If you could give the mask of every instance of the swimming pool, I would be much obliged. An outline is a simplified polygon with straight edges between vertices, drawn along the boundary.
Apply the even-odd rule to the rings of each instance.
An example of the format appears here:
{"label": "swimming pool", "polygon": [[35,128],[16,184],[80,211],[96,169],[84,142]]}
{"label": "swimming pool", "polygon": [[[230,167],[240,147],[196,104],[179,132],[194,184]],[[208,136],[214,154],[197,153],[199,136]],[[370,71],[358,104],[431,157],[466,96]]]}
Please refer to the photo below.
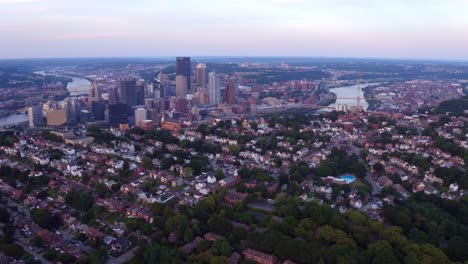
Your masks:
{"label": "swimming pool", "polygon": [[340,177],[340,178],[344,180],[349,184],[350,184],[356,180],[356,177],[352,175],[344,175]]}

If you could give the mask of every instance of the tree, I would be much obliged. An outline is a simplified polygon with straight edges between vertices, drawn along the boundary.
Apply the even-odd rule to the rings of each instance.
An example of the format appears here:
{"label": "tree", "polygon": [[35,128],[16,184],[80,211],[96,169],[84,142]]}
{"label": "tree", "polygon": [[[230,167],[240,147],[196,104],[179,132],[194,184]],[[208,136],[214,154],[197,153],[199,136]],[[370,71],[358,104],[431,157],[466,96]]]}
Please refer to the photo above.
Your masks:
{"label": "tree", "polygon": [[48,229],[54,227],[58,224],[58,220],[55,215],[50,214],[48,211],[41,209],[36,209],[31,212],[31,216],[34,222],[43,228]]}
{"label": "tree", "polygon": [[218,168],[215,173],[215,175],[214,175],[217,181],[219,181],[225,178],[225,175],[223,169],[219,168]]}
{"label": "tree", "polygon": [[102,198],[106,197],[108,193],[108,189],[106,185],[103,183],[97,183],[94,187],[95,190],[101,198]]}
{"label": "tree", "polygon": [[146,170],[151,170],[153,167],[152,161],[149,157],[145,156],[144,156],[141,161],[143,166]]}
{"label": "tree", "polygon": [[93,205],[94,201],[90,193],[87,192],[82,190],[72,190],[72,191],[68,193],[65,197],[65,202],[74,208],[81,211],[85,212],[90,209]]}
{"label": "tree", "polygon": [[384,241],[379,241],[368,245],[368,253],[370,257],[371,263],[380,264],[391,264],[395,263],[395,264],[399,263],[398,259],[395,254],[392,247],[388,242]]}
{"label": "tree", "polygon": [[188,228],[185,229],[183,237],[184,242],[189,243],[187,242],[191,242],[194,238],[194,235],[192,229],[188,227]]}
{"label": "tree", "polygon": [[462,262],[468,259],[468,243],[460,236],[454,236],[448,241],[447,254],[450,258],[450,259]]}
{"label": "tree", "polygon": [[0,207],[0,222],[5,222],[9,221],[10,217],[9,213],[8,212],[4,207]]}
{"label": "tree", "polygon": [[255,130],[256,132],[258,129],[258,124],[255,122],[251,122],[250,125],[251,129]]}
{"label": "tree", "polygon": [[176,214],[173,217],[169,218],[166,222],[166,232],[169,233],[175,231],[178,235],[179,239],[183,234],[188,224],[188,220],[186,216],[181,214]]}
{"label": "tree", "polygon": [[15,230],[16,230],[15,226],[13,224],[9,223],[6,223],[3,228],[3,232],[5,236],[5,239],[7,243],[13,243],[14,239]]}
{"label": "tree", "polygon": [[384,166],[380,163],[377,163],[372,166],[374,170],[378,172],[382,172],[384,170]]}
{"label": "tree", "polygon": [[15,244],[1,244],[0,247],[0,251],[4,252],[7,255],[16,259],[20,259],[24,253],[24,249],[20,246]]}
{"label": "tree", "polygon": [[228,234],[232,229],[232,224],[222,216],[218,214],[215,214],[208,222],[209,228],[215,233],[223,235]]}
{"label": "tree", "polygon": [[220,255],[227,257],[229,257],[231,254],[231,246],[230,246],[228,241],[224,240],[223,241],[219,241],[215,243],[214,247],[215,251],[216,252]]}

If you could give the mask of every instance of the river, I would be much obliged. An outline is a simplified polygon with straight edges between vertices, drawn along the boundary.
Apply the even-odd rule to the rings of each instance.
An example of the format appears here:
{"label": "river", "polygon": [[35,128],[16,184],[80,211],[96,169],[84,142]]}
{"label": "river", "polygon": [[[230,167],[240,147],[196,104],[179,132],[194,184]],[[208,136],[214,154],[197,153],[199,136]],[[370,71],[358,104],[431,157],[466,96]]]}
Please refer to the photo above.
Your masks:
{"label": "river", "polygon": [[70,78],[73,80],[67,84],[67,89],[70,93],[70,95],[75,96],[84,94],[88,94],[91,83],[89,80],[82,78],[74,77],[65,75],[55,74],[51,73],[51,74],[47,73],[44,71],[37,71],[33,73],[35,73],[41,75],[52,75]]}
{"label": "river", "polygon": [[0,118],[0,127],[12,125],[27,122],[28,120],[28,115],[24,113],[17,113],[19,114],[14,114],[8,115],[4,117]]}
{"label": "river", "polygon": [[335,93],[337,97],[336,102],[329,105],[331,107],[335,107],[337,103],[338,104],[345,104],[349,106],[349,107],[356,106],[357,104],[357,94],[359,90],[359,97],[361,98],[360,103],[360,104],[365,111],[368,107],[368,103],[364,98],[364,93],[363,88],[365,88],[369,86],[378,85],[378,83],[367,83],[365,84],[360,84],[360,90],[358,86],[358,85],[347,86],[343,87],[332,88],[331,87],[330,92]]}
{"label": "river", "polygon": [[[72,82],[67,83],[67,89],[70,93],[70,95],[75,96],[84,94],[88,94],[91,83],[87,79],[69,76],[56,74],[57,76],[61,76],[65,77],[72,78]],[[0,118],[0,127],[13,125],[16,124],[23,123],[28,121],[28,115],[25,113],[19,113],[15,114],[11,114]],[[44,71],[37,71],[33,73],[41,75],[49,75]],[[55,74],[50,74],[53,75]]]}

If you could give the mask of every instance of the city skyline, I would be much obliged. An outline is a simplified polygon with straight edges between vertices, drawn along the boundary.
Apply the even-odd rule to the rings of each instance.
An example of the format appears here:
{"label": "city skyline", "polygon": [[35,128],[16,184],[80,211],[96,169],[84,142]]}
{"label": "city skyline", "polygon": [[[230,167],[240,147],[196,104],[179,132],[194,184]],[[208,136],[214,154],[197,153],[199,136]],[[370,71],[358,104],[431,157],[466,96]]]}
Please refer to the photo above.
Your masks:
{"label": "city skyline", "polygon": [[433,0],[425,1],[417,0],[403,1],[357,0],[353,1],[335,0],[326,2],[295,0],[251,1],[241,0],[234,3],[218,3],[214,1],[163,1],[156,3],[149,1],[139,1],[137,5],[125,1],[100,1],[96,3],[88,0],[77,2],[50,0],[0,0],[0,32],[3,37],[0,58],[119,57],[153,57],[183,54],[187,56],[242,56],[329,57],[468,60],[468,19],[462,11],[468,9],[468,3],[461,0],[447,1]]}

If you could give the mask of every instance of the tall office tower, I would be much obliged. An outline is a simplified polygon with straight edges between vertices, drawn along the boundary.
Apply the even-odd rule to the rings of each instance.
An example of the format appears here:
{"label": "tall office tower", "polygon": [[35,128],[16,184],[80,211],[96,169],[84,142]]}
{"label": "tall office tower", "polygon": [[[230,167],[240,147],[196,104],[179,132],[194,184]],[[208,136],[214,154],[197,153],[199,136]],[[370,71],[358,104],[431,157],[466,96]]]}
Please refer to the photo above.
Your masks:
{"label": "tall office tower", "polygon": [[215,72],[210,72],[208,75],[208,92],[209,104],[215,106],[219,104],[220,102],[220,88],[219,81],[218,77]]}
{"label": "tall office tower", "polygon": [[169,96],[169,92],[170,82],[167,77],[167,76],[161,72],[158,74],[157,81],[155,79],[155,82],[156,84],[158,80],[159,82],[160,98],[164,98]]}
{"label": "tall office tower", "polygon": [[138,125],[140,121],[145,120],[147,120],[147,110],[144,108],[138,108],[136,109],[135,110],[135,125]]}
{"label": "tall office tower", "polygon": [[125,103],[130,108],[133,106],[137,105],[137,95],[136,80],[134,79],[121,79],[120,82],[120,99],[121,103]]}
{"label": "tall office tower", "polygon": [[233,81],[231,80],[229,80],[226,86],[225,91],[225,102],[230,105],[235,104],[236,104],[236,88]]}
{"label": "tall office tower", "polygon": [[187,77],[182,75],[177,75],[176,78],[176,97],[183,98],[185,98],[187,94],[188,90],[187,81],[186,83]]}
{"label": "tall office tower", "polygon": [[109,120],[110,125],[113,127],[117,127],[121,124],[127,124],[128,122],[128,117],[127,112],[128,114],[128,108],[127,104],[119,103],[115,104],[113,104],[108,106]]}
{"label": "tall office tower", "polygon": [[109,94],[108,99],[108,104],[115,104],[119,101],[118,98],[118,92],[116,88],[114,87],[110,87],[108,91]]}
{"label": "tall office tower", "polygon": [[154,102],[155,100],[151,98],[147,98],[144,100],[144,104],[147,109],[153,109],[154,107]]}
{"label": "tall office tower", "polygon": [[156,126],[157,125],[159,124],[159,113],[157,109],[148,109],[147,114],[147,116],[148,120],[152,120]]}
{"label": "tall office tower", "polygon": [[198,102],[198,103],[202,105],[206,105],[209,104],[209,98],[208,93],[206,88],[202,88],[197,92]]}
{"label": "tall office tower", "polygon": [[176,60],[176,76],[185,76],[186,78],[186,84],[187,90],[190,90],[191,86],[191,80],[190,75],[191,77],[190,61],[190,57],[177,57]]}
{"label": "tall office tower", "polygon": [[91,107],[92,117],[93,115],[94,120],[99,121],[105,120],[105,114],[106,106],[104,102],[102,101],[93,101]]}
{"label": "tall office tower", "polygon": [[28,112],[29,126],[32,127],[42,126],[44,124],[42,108],[40,105],[38,105],[36,106],[28,107]]}
{"label": "tall office tower", "polygon": [[162,83],[164,81],[165,77],[163,73],[161,72],[163,71],[160,71],[157,77],[157,81],[158,80]]}
{"label": "tall office tower", "polygon": [[68,107],[67,111],[68,121],[73,124],[77,123],[78,121],[80,109],[80,106],[78,101],[77,98],[69,98],[68,101],[67,107]]}
{"label": "tall office tower", "polygon": [[156,85],[153,84],[155,83],[146,83],[145,86],[145,93],[146,95],[150,95],[154,93],[154,89]]}
{"label": "tall office tower", "polygon": [[199,90],[201,88],[206,88],[207,82],[207,78],[206,65],[201,63],[198,63],[196,67],[196,80],[197,90]]}
{"label": "tall office tower", "polygon": [[100,93],[98,85],[95,79],[94,81],[90,87],[90,89],[88,95],[88,101],[91,105],[91,102],[95,101],[99,101],[100,97]]}
{"label": "tall office tower", "polygon": [[79,116],[80,123],[86,124],[87,123],[91,121],[92,119],[92,113],[88,110],[84,109],[80,111],[80,118]]}
{"label": "tall office tower", "polygon": [[145,86],[143,82],[142,83],[138,83],[136,86],[136,105],[142,105],[144,104],[145,92]]}

